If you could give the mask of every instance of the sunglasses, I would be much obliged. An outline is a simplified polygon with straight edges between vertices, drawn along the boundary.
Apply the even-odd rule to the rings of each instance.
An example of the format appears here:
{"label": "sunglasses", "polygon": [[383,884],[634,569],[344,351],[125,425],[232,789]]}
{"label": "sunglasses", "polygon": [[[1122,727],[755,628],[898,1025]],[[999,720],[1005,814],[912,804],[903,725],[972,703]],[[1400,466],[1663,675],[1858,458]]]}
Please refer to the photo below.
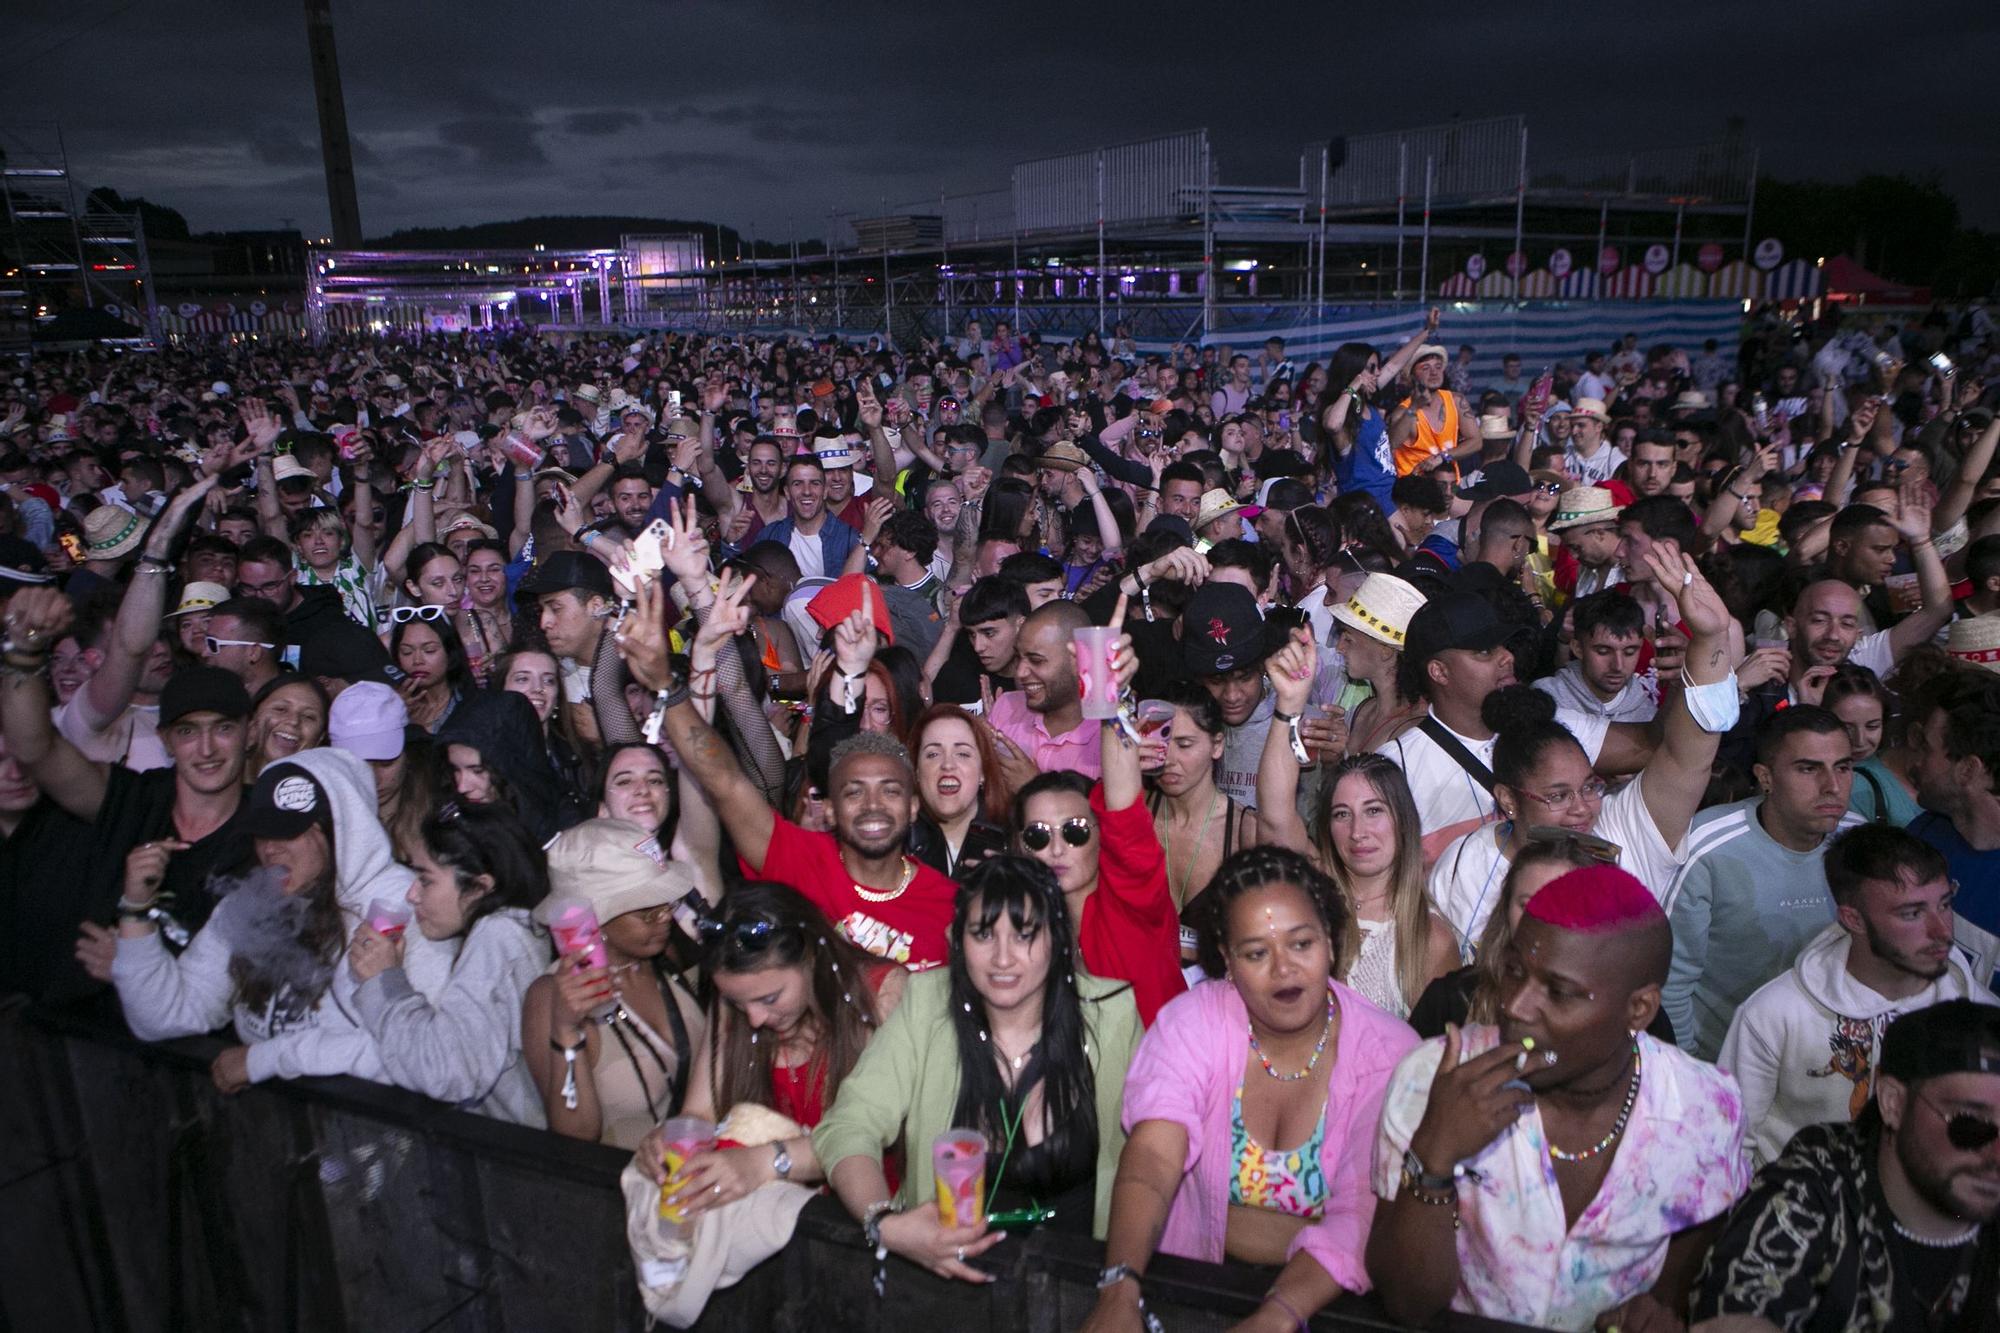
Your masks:
{"label": "sunglasses", "polygon": [[1968,1152],[1977,1151],[1985,1148],[2000,1138],[2000,1124],[1969,1112],[1948,1113],[1921,1095],[1914,1098],[1939,1116],[1945,1123],[1948,1143],[1955,1149]]}
{"label": "sunglasses", "polygon": [[736,918],[704,916],[698,922],[698,931],[705,946],[721,943],[737,954],[747,955],[760,953],[771,946],[786,927],[781,923],[768,917],[750,916]]}
{"label": "sunglasses", "polygon": [[272,650],[276,648],[275,644],[265,642],[228,639],[222,639],[212,636],[205,636],[204,642],[207,652],[212,655],[219,652],[222,647],[231,646],[252,646]]}
{"label": "sunglasses", "polygon": [[[1021,843],[1031,851],[1038,852],[1045,850],[1052,844],[1058,829],[1045,822],[1038,821],[1026,825],[1021,832]],[[1082,847],[1088,843],[1094,830],[1094,823],[1086,817],[1073,817],[1062,822],[1058,828],[1064,841],[1073,847]]]}
{"label": "sunglasses", "polygon": [[1556,482],[1541,482],[1536,485],[1535,489],[1544,495],[1559,495],[1564,489],[1564,484]]}
{"label": "sunglasses", "polygon": [[391,608],[390,617],[393,624],[401,624],[420,619],[427,622],[442,620],[449,614],[449,609],[441,605],[424,605],[420,606]]}

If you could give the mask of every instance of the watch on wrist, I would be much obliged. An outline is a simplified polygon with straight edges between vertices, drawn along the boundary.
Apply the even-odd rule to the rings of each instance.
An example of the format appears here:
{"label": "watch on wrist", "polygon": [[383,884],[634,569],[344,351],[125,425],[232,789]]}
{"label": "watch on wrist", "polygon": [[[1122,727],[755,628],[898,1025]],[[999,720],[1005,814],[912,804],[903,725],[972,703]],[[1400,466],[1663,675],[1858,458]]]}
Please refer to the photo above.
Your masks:
{"label": "watch on wrist", "polygon": [[793,1162],[782,1140],[773,1142],[774,1155],[772,1164],[774,1172],[778,1180],[788,1180],[793,1167]]}
{"label": "watch on wrist", "polygon": [[1436,1193],[1456,1189],[1456,1171],[1440,1175],[1431,1173],[1412,1149],[1406,1149],[1402,1159],[1402,1169],[1408,1179],[1427,1192]]}

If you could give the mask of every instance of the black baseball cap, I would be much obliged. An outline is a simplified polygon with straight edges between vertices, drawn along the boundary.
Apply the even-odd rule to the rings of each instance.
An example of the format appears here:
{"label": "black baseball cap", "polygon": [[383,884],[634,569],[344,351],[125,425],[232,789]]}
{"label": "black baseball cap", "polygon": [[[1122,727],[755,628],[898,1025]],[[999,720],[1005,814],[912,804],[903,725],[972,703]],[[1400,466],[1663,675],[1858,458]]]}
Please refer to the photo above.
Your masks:
{"label": "black baseball cap", "polygon": [[1266,626],[1253,593],[1239,584],[1210,581],[1195,590],[1181,616],[1183,666],[1195,677],[1226,674],[1260,663],[1271,651]]}
{"label": "black baseball cap", "polygon": [[1483,466],[1475,482],[1458,487],[1455,494],[1463,499],[1487,500],[1527,493],[1535,488],[1535,484],[1527,472],[1513,461],[1504,459]]}
{"label": "black baseball cap", "polygon": [[1958,1073],[2000,1073],[2000,1006],[1955,998],[1901,1015],[1890,1024],[1882,1040],[1879,1071],[1907,1083]]}
{"label": "black baseball cap", "polygon": [[586,595],[597,595],[609,600],[616,600],[609,570],[603,563],[587,553],[575,551],[557,551],[546,557],[519,585],[516,596],[535,598],[557,592],[573,590]]}
{"label": "black baseball cap", "polygon": [[223,668],[201,665],[183,668],[169,678],[160,693],[158,725],[163,727],[194,712],[213,712],[230,719],[244,719],[251,713],[251,702],[246,688],[238,676]]}
{"label": "black baseball cap", "polygon": [[268,766],[259,776],[250,794],[239,825],[245,835],[254,838],[281,840],[296,837],[316,825],[332,835],[333,829],[332,805],[325,789],[304,767],[292,762],[279,762]]}
{"label": "black baseball cap", "polygon": [[1511,636],[1512,630],[1500,621],[1487,599],[1474,593],[1453,590],[1431,596],[1412,616],[1406,633],[1405,654],[1416,663],[1427,662],[1441,652],[1456,649],[1480,651],[1503,646]]}

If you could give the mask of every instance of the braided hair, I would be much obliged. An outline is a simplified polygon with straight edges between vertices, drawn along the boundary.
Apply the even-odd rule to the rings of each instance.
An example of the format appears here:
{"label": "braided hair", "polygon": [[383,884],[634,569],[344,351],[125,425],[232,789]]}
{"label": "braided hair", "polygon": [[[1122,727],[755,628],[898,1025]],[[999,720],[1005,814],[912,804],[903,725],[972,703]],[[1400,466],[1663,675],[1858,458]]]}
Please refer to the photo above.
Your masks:
{"label": "braided hair", "polygon": [[1308,858],[1294,851],[1260,844],[1240,850],[1227,857],[1192,905],[1198,939],[1197,956],[1203,971],[1212,978],[1225,977],[1230,909],[1236,900],[1252,892],[1276,885],[1289,885],[1302,891],[1328,934],[1331,972],[1336,977],[1342,973],[1349,913],[1334,881]]}

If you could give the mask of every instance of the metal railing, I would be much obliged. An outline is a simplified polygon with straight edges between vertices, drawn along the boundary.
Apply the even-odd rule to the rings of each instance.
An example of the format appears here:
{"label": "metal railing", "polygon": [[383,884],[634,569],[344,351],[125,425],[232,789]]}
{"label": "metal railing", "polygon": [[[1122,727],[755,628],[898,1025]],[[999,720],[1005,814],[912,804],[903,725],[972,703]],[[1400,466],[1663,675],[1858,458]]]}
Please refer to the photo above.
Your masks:
{"label": "metal railing", "polygon": [[[1513,195],[1518,179],[1519,147],[1524,118],[1517,115],[1332,139],[1328,189],[1329,208],[1385,208],[1422,195],[1426,160],[1434,164],[1433,200],[1441,203]],[[1318,180],[1318,145],[1313,145],[1302,156],[1300,182]]]}
{"label": "metal railing", "polygon": [[1123,224],[1178,220],[1188,216],[1187,190],[1205,185],[1210,164],[1206,129],[1054,156],[1017,164],[1013,170],[1014,223],[1022,233],[1092,230],[1100,223]]}

